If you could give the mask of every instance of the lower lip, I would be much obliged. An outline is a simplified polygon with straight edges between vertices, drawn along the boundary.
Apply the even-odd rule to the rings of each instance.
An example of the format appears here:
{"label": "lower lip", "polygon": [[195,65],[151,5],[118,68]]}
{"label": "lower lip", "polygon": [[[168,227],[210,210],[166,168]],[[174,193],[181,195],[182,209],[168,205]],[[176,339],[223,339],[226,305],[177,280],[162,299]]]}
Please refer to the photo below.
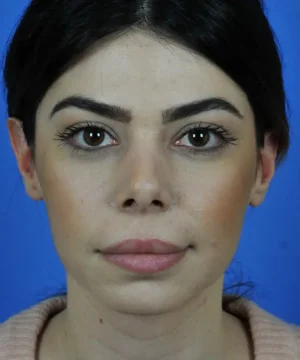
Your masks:
{"label": "lower lip", "polygon": [[170,268],[181,261],[185,255],[187,251],[183,251],[183,252],[167,254],[102,254],[103,258],[107,261],[112,263],[115,265],[124,269],[138,273],[148,274],[150,273],[154,273],[166,270]]}

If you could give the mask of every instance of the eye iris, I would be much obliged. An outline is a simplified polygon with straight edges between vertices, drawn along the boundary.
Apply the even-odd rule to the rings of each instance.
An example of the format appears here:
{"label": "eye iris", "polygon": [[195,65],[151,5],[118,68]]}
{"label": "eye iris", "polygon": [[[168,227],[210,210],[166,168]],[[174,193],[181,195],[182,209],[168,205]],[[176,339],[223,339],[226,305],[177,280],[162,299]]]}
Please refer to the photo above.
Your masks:
{"label": "eye iris", "polygon": [[97,146],[101,144],[104,139],[105,136],[104,131],[98,128],[94,127],[95,128],[89,128],[84,131],[84,140],[87,145],[92,146]]}
{"label": "eye iris", "polygon": [[203,129],[196,129],[189,132],[189,140],[192,145],[196,147],[198,147],[205,146],[209,141],[209,133],[207,130]]}

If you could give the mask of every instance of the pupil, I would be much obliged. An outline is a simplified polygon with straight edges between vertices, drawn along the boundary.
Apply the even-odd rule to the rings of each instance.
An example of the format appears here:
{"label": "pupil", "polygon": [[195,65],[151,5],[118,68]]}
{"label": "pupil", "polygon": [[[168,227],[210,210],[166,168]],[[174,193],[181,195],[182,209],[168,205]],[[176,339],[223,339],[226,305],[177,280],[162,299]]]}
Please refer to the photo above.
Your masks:
{"label": "pupil", "polygon": [[209,140],[209,133],[207,130],[199,129],[194,129],[196,130],[192,130],[189,135],[189,140],[193,146],[198,147],[199,147],[203,146],[207,144]]}
{"label": "pupil", "polygon": [[97,146],[101,144],[104,138],[104,134],[103,130],[99,130],[98,128],[90,128],[86,130],[84,134],[84,140],[88,146]]}

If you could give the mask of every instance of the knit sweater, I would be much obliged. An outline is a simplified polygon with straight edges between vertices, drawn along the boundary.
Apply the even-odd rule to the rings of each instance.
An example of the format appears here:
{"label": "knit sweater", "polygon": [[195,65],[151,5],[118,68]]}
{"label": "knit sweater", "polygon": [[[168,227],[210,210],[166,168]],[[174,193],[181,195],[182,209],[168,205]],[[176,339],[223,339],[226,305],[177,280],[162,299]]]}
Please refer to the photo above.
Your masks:
{"label": "knit sweater", "polygon": [[[254,350],[255,360],[300,360],[300,326],[287,323],[262,309],[252,301],[243,298],[229,305],[229,309],[231,314],[247,322],[250,328]],[[42,302],[10,318],[0,326],[0,360],[36,360],[36,350],[39,336],[43,330],[44,326],[49,318],[65,309],[67,302],[66,297],[57,297]]]}

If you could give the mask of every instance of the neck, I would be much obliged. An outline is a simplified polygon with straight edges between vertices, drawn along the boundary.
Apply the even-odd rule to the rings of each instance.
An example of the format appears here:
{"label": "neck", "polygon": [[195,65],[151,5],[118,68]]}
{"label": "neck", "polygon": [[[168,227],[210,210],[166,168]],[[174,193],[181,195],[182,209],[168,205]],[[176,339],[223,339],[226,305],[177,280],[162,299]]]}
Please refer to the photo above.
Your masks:
{"label": "neck", "polygon": [[57,340],[56,345],[61,355],[56,359],[79,359],[92,360],[96,359],[107,360],[121,360],[125,359],[136,360],[170,360],[194,360],[205,359],[224,360],[228,337],[227,332],[231,320],[222,309],[222,280],[202,295],[194,298],[176,310],[171,312],[148,316],[118,312],[96,303],[77,285],[68,283],[68,307],[54,319],[51,327],[53,335]]}

